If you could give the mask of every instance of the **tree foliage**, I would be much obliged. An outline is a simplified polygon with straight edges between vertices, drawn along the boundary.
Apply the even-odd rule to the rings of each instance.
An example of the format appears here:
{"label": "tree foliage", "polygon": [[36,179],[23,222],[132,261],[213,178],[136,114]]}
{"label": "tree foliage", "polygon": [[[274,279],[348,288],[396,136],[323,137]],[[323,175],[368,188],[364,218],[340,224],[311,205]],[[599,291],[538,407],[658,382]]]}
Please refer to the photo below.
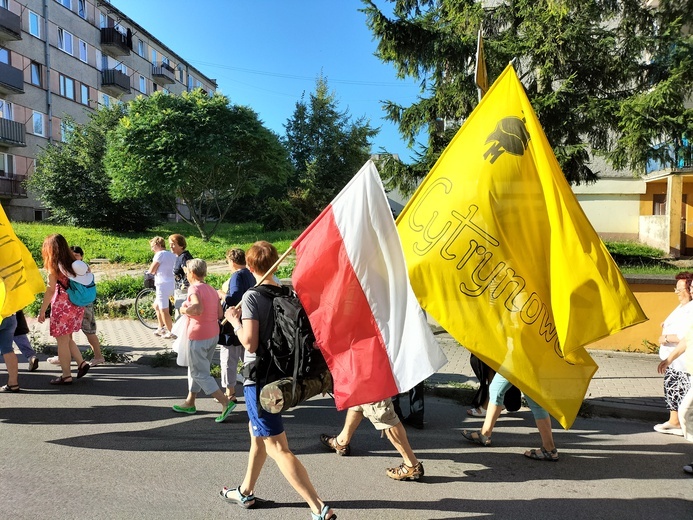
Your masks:
{"label": "tree foliage", "polygon": [[[246,106],[230,105],[226,97],[218,93],[209,96],[199,89],[179,95],[156,93],[149,97],[140,97],[130,103],[127,112],[114,132],[110,133],[106,163],[109,174],[113,178],[112,191],[116,197],[124,197],[132,193],[164,202],[172,212],[177,212],[183,219],[196,227],[204,240],[210,238],[237,198],[244,195],[256,195],[269,178],[280,180],[288,175],[290,167],[286,151],[276,134],[265,128],[255,112]],[[178,199],[186,204],[189,216],[177,204]]]}
{"label": "tree foliage", "polygon": [[[617,168],[629,167],[640,173],[651,158],[671,167],[684,142],[681,137],[693,135],[690,97],[693,90],[693,42],[690,31],[693,26],[693,0],[660,0],[658,8],[648,8],[643,0],[504,0],[479,2],[471,0],[363,0],[368,24],[378,42],[377,54],[382,61],[395,65],[398,77],[411,77],[420,81],[421,91],[418,101],[408,107],[385,101],[386,117],[399,125],[400,132],[412,147],[421,131],[429,137],[411,166],[390,159],[385,168],[391,184],[408,192],[428,172],[453,135],[441,131],[445,121],[461,123],[478,103],[474,76],[477,33],[482,23],[489,80],[493,81],[512,60],[569,183],[595,182],[599,174],[590,167],[592,154],[604,155]],[[674,144],[680,148],[674,151],[660,143]]]}
{"label": "tree foliage", "polygon": [[353,120],[348,110],[340,111],[336,93],[329,89],[327,79],[321,75],[317,78],[315,91],[305,99],[305,95],[297,102],[294,112],[285,125],[286,133],[284,142],[289,152],[294,171],[287,181],[285,197],[272,199],[268,203],[269,210],[265,219],[268,228],[299,227],[310,222],[326,207],[370,157],[371,141],[378,131],[370,126],[369,121],[364,117]]}
{"label": "tree foliage", "polygon": [[125,110],[121,104],[109,108],[105,107],[90,114],[88,122],[84,125],[76,124],[73,120],[65,119],[66,132],[64,142],[51,143],[37,155],[35,173],[28,179],[28,186],[51,211],[51,219],[80,227],[93,227],[118,231],[141,231],[158,220],[157,207],[138,197],[128,196],[115,201],[109,191],[109,179],[106,174],[103,161],[106,150],[106,137],[108,132],[116,127]]}

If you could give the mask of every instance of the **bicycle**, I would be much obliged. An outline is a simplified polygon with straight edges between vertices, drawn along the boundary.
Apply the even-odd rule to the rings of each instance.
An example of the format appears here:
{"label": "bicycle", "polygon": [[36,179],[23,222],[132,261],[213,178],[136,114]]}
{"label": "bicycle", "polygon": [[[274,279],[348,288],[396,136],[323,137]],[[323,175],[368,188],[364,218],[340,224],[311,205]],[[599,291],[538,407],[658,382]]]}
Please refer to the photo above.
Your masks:
{"label": "bicycle", "polygon": [[[152,330],[158,329],[159,325],[154,307],[154,303],[156,298],[156,291],[154,285],[154,275],[150,275],[149,273],[145,273],[144,282],[144,287],[137,295],[135,301],[135,313],[139,321],[146,327]],[[174,323],[180,315],[176,308],[174,300],[172,296],[169,300],[169,312]],[[181,289],[182,285],[177,282],[176,287],[177,291]]]}

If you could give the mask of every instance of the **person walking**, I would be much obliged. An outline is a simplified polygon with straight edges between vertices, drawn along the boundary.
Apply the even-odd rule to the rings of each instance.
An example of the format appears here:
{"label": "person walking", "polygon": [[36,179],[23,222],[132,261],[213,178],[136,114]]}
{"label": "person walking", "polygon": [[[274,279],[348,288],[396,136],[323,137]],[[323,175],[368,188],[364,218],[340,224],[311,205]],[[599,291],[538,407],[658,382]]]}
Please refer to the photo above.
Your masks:
{"label": "person walking", "polygon": [[56,338],[59,359],[62,375],[49,382],[54,385],[72,385],[73,379],[70,366],[73,358],[78,364],[77,378],[81,378],[88,372],[90,365],[83,360],[80,350],[72,340],[72,333],[80,330],[85,308],[74,305],[70,300],[66,291],[69,284],[69,277],[76,278],[75,264],[77,261],[67,242],[61,234],[52,234],[45,238],[42,247],[42,254],[44,267],[48,273],[48,283],[38,315],[39,324],[45,322],[48,305],[51,304],[50,329],[50,335]]}
{"label": "person walking", "polygon": [[[257,481],[268,456],[275,461],[284,477],[309,505],[312,520],[334,520],[338,517],[334,512],[318,495],[305,468],[289,447],[281,415],[258,410],[258,395],[261,390],[251,378],[244,381],[244,395],[249,421],[251,444],[245,477],[241,484],[234,488],[224,487],[220,492],[221,498],[246,508],[255,507],[258,502],[254,494]],[[259,346],[267,344],[272,331],[273,321],[272,300],[257,291],[249,290],[242,296],[242,308],[232,307],[225,311],[225,316],[231,324],[245,350],[244,357],[244,367],[248,369],[255,363]],[[257,283],[278,286],[270,270],[277,262],[279,257],[276,248],[267,241],[259,241],[252,245],[246,253],[247,266]]]}
{"label": "person walking", "polygon": [[[217,291],[222,304],[223,311],[238,304],[242,296],[247,290],[255,285],[255,279],[246,266],[245,253],[242,249],[229,249],[226,254],[226,260],[231,272],[231,276],[227,282],[227,289]],[[236,402],[235,388],[238,371],[238,364],[243,352],[243,348],[237,336],[233,333],[231,325],[227,322],[221,329],[219,338],[220,356],[221,384],[228,398]]]}
{"label": "person walking", "polygon": [[[505,394],[513,385],[500,373],[496,373],[489,387],[489,404],[483,425],[480,430],[473,431],[463,430],[462,435],[469,441],[485,446],[491,446],[491,435],[496,422],[502,411]],[[525,397],[534,417],[537,428],[540,434],[542,445],[540,449],[533,449],[523,452],[526,457],[536,460],[555,462],[559,460],[558,452],[553,439],[551,421],[549,414],[531,398],[525,394]]]}
{"label": "person walking", "polygon": [[[687,272],[681,272],[675,276],[676,282],[674,291],[678,299],[679,304],[665,320],[662,324],[662,334],[659,338],[659,355],[661,360],[666,360],[684,338],[693,324],[693,305],[691,291],[691,284],[693,280],[693,273]],[[691,387],[691,379],[685,368],[683,357],[676,357],[667,366],[664,372],[663,386],[666,405],[669,412],[669,419],[663,423],[654,425],[654,431],[666,434],[682,435],[681,427],[678,410],[682,400]]]}
{"label": "person walking", "polygon": [[207,272],[207,266],[203,259],[193,259],[188,262],[187,269],[187,275],[190,282],[187,299],[181,306],[181,314],[188,317],[187,332],[187,344],[180,347],[188,349],[188,383],[189,391],[183,405],[174,405],[173,410],[178,413],[191,414],[196,413],[196,398],[198,393],[202,391],[216,399],[222,406],[222,414],[215,419],[218,423],[225,421],[235,406],[235,402],[229,400],[219,387],[216,381],[210,374],[210,366],[215,352],[219,332],[218,321],[222,315],[221,305],[215,290],[204,282]]}
{"label": "person walking", "polygon": [[157,236],[150,240],[150,247],[154,253],[154,258],[147,272],[155,275],[155,285],[156,293],[154,305],[158,323],[158,329],[153,333],[166,339],[175,339],[175,336],[171,333],[172,325],[172,320],[169,310],[170,298],[174,295],[175,283],[173,269],[176,257],[173,253],[165,249],[165,240],[161,237]]}
{"label": "person walking", "polygon": [[18,379],[18,360],[12,346],[15,331],[17,324],[16,314],[13,314],[4,318],[0,317],[0,351],[8,373],[8,378],[7,383],[0,388],[0,392],[18,393],[20,390]]}
{"label": "person walking", "polygon": [[22,310],[20,310],[15,314],[17,323],[13,339],[23,356],[28,360],[28,371],[37,371],[39,364],[39,360],[37,354],[28,337],[29,329],[27,322]]}
{"label": "person walking", "polygon": [[345,423],[341,432],[337,435],[321,434],[320,441],[324,446],[342,456],[348,456],[350,452],[350,440],[364,417],[368,418],[377,430],[385,433],[388,439],[403,458],[403,463],[396,467],[387,469],[386,473],[388,477],[398,481],[418,480],[425,475],[423,464],[416,457],[410,445],[405,429],[396,412],[391,399],[348,408]]}

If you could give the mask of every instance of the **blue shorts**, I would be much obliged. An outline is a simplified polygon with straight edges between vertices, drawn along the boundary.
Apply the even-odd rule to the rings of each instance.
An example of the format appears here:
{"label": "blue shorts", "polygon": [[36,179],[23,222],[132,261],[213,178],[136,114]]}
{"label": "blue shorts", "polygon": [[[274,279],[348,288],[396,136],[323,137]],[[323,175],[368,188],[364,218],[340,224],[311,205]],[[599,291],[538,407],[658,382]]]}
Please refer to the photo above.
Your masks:
{"label": "blue shorts", "polygon": [[278,435],[284,432],[283,422],[280,414],[272,414],[262,409],[262,415],[258,417],[258,406],[257,385],[252,385],[247,385],[243,387],[245,402],[251,426],[253,436],[260,437],[270,437]]}
{"label": "blue shorts", "polygon": [[13,314],[1,320],[3,321],[0,324],[0,355],[8,354],[14,352],[13,348],[14,334],[17,323],[16,316]]}

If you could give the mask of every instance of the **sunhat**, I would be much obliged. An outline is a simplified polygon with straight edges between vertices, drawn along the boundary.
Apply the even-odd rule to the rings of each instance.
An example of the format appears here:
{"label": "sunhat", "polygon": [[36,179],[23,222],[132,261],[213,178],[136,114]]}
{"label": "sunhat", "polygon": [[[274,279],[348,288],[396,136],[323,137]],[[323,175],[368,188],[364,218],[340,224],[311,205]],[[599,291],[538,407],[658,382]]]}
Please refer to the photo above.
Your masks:
{"label": "sunhat", "polygon": [[77,260],[72,263],[72,268],[76,275],[76,276],[69,278],[76,282],[85,285],[90,285],[94,280],[94,275],[89,272],[89,268],[87,264],[81,260]]}

